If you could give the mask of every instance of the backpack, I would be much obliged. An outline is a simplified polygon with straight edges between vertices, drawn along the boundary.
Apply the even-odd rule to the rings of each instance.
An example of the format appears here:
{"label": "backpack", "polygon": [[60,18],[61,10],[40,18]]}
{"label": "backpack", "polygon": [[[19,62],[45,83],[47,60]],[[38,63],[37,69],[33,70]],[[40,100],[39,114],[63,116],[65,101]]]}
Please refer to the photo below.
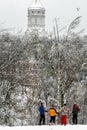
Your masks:
{"label": "backpack", "polygon": [[74,104],[72,113],[76,115],[77,115],[80,110],[80,109],[76,104],[75,106]]}

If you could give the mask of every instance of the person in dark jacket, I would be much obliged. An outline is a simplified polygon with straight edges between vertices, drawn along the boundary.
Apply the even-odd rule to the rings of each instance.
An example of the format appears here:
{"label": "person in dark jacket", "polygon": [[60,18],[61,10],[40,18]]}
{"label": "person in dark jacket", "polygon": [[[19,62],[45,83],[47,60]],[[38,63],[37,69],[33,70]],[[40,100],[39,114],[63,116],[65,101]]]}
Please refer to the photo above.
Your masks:
{"label": "person in dark jacket", "polygon": [[78,122],[78,113],[80,110],[79,106],[75,103],[73,106],[72,115],[73,113],[73,119],[72,117],[73,124],[77,124]]}
{"label": "person in dark jacket", "polygon": [[44,126],[45,122],[45,111],[42,101],[41,104],[39,108],[40,117],[39,124],[39,125],[43,124]]}

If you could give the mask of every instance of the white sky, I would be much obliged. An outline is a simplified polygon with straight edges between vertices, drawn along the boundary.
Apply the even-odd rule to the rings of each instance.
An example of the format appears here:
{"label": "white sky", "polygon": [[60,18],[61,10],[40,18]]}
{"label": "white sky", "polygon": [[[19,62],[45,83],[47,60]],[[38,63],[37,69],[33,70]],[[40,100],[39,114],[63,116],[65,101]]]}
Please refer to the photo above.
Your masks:
{"label": "white sky", "polygon": [[[46,10],[46,29],[52,30],[53,29],[54,19],[55,18],[59,18],[58,22],[59,26],[60,29],[65,26],[68,27],[71,21],[78,16],[82,16],[81,23],[81,29],[85,28],[86,29],[85,32],[87,32],[87,0],[41,0],[42,3]],[[0,0],[0,28],[11,28],[17,31],[17,30],[21,30],[21,29],[25,31],[27,28],[27,10],[30,4],[31,2],[32,4],[32,0]],[[77,8],[79,8],[79,11],[77,11]]]}

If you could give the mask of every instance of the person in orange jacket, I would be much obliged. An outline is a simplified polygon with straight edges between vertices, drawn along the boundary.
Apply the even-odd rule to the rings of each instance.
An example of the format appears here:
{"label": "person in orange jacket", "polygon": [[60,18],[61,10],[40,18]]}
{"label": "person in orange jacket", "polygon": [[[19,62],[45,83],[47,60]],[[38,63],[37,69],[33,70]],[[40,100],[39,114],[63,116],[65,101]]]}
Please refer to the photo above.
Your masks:
{"label": "person in orange jacket", "polygon": [[57,114],[57,112],[53,105],[52,106],[49,110],[50,119],[50,123],[55,123],[55,119]]}

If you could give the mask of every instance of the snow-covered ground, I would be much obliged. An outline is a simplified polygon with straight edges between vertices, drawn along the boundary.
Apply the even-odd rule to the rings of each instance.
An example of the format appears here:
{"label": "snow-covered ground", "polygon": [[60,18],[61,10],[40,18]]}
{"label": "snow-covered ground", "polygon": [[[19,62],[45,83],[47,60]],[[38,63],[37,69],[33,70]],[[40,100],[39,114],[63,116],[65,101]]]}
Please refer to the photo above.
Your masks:
{"label": "snow-covered ground", "polygon": [[9,127],[5,126],[7,127],[2,126],[1,125],[0,130],[87,130],[87,125],[68,125],[64,126],[56,125],[52,126],[54,125],[49,126],[45,125],[46,126],[26,126],[18,127],[20,126],[14,127]]}

